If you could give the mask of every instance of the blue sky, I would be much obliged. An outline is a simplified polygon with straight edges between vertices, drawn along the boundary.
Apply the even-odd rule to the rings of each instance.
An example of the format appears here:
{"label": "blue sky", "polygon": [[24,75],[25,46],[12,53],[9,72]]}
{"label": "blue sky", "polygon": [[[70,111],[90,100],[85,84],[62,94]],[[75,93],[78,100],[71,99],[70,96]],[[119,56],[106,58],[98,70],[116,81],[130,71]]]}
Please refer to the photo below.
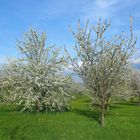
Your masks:
{"label": "blue sky", "polygon": [[[4,63],[7,57],[17,57],[16,39],[21,39],[24,32],[28,31],[29,28],[32,27],[39,29],[41,31],[47,31],[47,44],[56,44],[63,47],[64,45],[68,46],[72,54],[72,46],[74,42],[73,38],[71,34],[68,30],[68,24],[75,28],[77,24],[77,20],[80,19],[84,23],[89,18],[91,23],[95,23],[100,16],[103,19],[110,19],[112,24],[111,31],[114,34],[119,32],[124,31],[128,32],[129,28],[129,18],[131,15],[134,16],[134,29],[135,33],[139,38],[140,32],[140,12],[139,8],[140,2],[139,0],[83,0],[0,0],[0,58],[0,63]],[[140,42],[138,37],[137,47],[139,46]],[[140,62],[138,59],[136,63]]]}

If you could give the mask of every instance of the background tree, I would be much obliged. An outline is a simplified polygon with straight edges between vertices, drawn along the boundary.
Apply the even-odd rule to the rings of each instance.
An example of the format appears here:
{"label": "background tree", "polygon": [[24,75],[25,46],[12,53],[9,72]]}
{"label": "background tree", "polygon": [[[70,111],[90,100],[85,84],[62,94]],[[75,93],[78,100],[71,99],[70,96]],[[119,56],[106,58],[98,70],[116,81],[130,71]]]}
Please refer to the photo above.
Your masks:
{"label": "background tree", "polygon": [[61,74],[60,73],[65,67],[67,63],[63,56],[60,55],[60,50],[55,48],[54,46],[46,47],[45,48],[46,34],[44,33],[40,34],[35,30],[31,30],[27,33],[26,33],[23,40],[18,42],[18,47],[21,54],[20,58],[11,62],[4,67],[5,71],[2,77],[2,86],[0,86],[4,89],[7,89],[8,96],[6,96],[8,102],[11,101],[16,103],[17,104],[22,106],[22,110],[37,111],[35,112],[46,111],[64,111],[64,110],[69,108],[68,104],[70,99],[70,97],[68,93],[68,90],[70,86],[71,81],[70,77],[65,77]]}
{"label": "background tree", "polygon": [[134,70],[133,69],[132,73],[131,77],[132,75],[131,80],[131,85],[133,93],[132,96],[135,97],[133,98],[138,97],[139,103],[140,106],[140,71],[138,70]]}
{"label": "background tree", "polygon": [[111,96],[116,93],[113,91],[123,82],[124,82],[126,77],[128,68],[129,60],[133,54],[136,42],[136,39],[133,39],[132,24],[132,19],[131,17],[130,33],[131,31],[130,38],[129,38],[123,33],[117,36],[117,35],[113,36],[109,41],[105,38],[105,33],[108,28],[109,28],[110,24],[111,23],[106,21],[102,23],[100,19],[99,20],[96,27],[94,26],[88,27],[88,21],[85,27],[81,27],[80,22],[78,23],[78,27],[77,32],[72,32],[75,39],[75,45],[74,49],[76,52],[76,56],[72,58],[69,54],[67,50],[66,51],[71,61],[72,68],[81,78],[85,84],[91,91],[91,99],[95,99],[94,98],[98,99],[101,113],[100,116],[100,121],[102,126],[104,126],[104,121],[105,109]]}

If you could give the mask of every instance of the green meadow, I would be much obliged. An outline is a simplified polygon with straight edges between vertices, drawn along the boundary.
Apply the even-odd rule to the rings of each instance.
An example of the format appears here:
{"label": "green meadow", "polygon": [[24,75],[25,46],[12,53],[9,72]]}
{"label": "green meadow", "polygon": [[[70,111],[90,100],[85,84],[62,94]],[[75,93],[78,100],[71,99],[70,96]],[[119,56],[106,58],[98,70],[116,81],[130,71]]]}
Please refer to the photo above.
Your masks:
{"label": "green meadow", "polygon": [[91,110],[89,106],[90,100],[86,97],[81,97],[74,100],[71,104],[71,110],[67,112],[59,113],[39,113],[19,112],[18,109],[12,106],[0,106],[0,140],[105,140],[103,139],[110,140],[140,140],[140,106],[137,105],[137,103],[127,103],[113,104],[110,108],[110,110],[106,112],[105,121],[105,126],[103,129],[100,125],[98,120],[99,114],[98,110],[96,109]]}

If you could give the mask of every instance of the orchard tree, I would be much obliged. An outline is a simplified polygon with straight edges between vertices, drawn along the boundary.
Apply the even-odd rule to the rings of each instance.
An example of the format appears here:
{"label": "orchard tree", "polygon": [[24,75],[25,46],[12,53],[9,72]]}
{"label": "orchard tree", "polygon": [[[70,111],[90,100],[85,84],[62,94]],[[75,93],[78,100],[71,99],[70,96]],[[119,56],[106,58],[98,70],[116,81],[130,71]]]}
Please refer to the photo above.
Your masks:
{"label": "orchard tree", "polygon": [[89,27],[88,21],[85,27],[81,27],[80,22],[78,22],[78,27],[77,32],[75,32],[71,30],[75,39],[75,45],[74,49],[76,53],[76,57],[71,57],[66,48],[66,51],[70,60],[71,64],[71,68],[79,75],[87,87],[90,89],[91,93],[91,99],[94,100],[95,98],[98,100],[100,109],[100,115],[99,119],[101,123],[101,126],[104,126],[104,123],[105,109],[108,104],[110,98],[115,94],[114,90],[119,87],[120,84],[125,81],[125,79],[127,75],[129,60],[132,56],[134,53],[135,48],[136,40],[133,36],[132,25],[132,17],[130,20],[130,37],[127,37],[125,33],[124,32],[119,35],[115,35],[109,40],[108,41],[105,37],[105,33],[110,26],[110,22],[106,21],[102,23],[100,18],[96,26],[93,26]]}
{"label": "orchard tree", "polygon": [[133,70],[132,74],[131,77],[132,75],[131,80],[131,85],[133,93],[133,95],[132,93],[133,97],[138,97],[139,101],[139,106],[140,104],[140,71],[138,70]]}
{"label": "orchard tree", "polygon": [[8,86],[4,86],[4,80],[5,82],[4,78],[5,72],[6,74],[5,68],[5,64],[1,64],[0,67],[0,104],[3,104],[7,99],[8,95],[8,91],[9,87]]}
{"label": "orchard tree", "polygon": [[23,40],[22,41],[18,41],[18,48],[20,52],[21,56],[19,59],[13,61],[8,63],[5,67],[4,73],[2,77],[2,88],[7,90],[8,95],[6,99],[8,103],[9,101],[14,102],[19,105],[22,106],[22,110],[37,111],[35,112],[46,111],[63,111],[69,108],[68,104],[70,99],[70,97],[68,91],[70,87],[71,79],[70,77],[64,77],[61,73],[66,66],[67,65],[66,61],[62,55],[60,54],[60,50],[55,48],[54,46],[46,47],[45,48],[46,34],[44,33],[41,34],[35,30],[31,30],[27,33],[26,33]]}

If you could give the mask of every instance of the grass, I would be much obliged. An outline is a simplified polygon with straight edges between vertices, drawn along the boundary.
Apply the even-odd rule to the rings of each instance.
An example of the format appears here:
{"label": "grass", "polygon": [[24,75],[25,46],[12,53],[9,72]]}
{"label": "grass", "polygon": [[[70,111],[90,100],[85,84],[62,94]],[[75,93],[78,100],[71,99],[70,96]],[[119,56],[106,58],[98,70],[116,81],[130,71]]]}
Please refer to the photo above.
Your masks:
{"label": "grass", "polygon": [[89,100],[86,98],[81,98],[72,102],[72,108],[70,112],[58,113],[21,113],[15,110],[11,107],[7,107],[3,106],[0,107],[0,140],[140,140],[140,107],[135,104],[116,104],[112,106],[110,110],[106,114],[105,127],[103,128],[100,127],[98,120],[99,113],[95,110],[91,111],[89,108]]}

